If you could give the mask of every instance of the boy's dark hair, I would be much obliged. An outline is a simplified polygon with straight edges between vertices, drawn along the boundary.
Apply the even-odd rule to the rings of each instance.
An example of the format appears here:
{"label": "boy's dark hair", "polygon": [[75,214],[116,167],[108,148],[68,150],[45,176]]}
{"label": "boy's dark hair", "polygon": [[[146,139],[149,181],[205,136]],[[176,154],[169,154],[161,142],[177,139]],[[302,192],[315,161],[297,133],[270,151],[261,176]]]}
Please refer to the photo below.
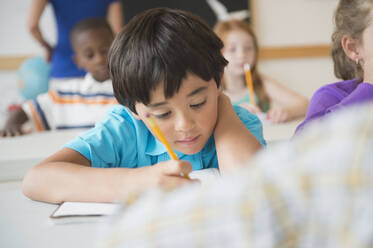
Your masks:
{"label": "boy's dark hair", "polygon": [[140,102],[146,105],[150,103],[150,92],[156,88],[160,83],[164,81],[164,94],[166,98],[172,97],[178,91],[187,72],[192,73],[206,81],[214,79],[217,85],[220,85],[222,75],[227,62],[221,54],[223,43],[209,27],[206,23],[196,16],[185,11],[166,8],[154,8],[141,13],[134,17],[116,37],[109,51],[108,58],[110,75],[112,79],[115,96],[119,103],[127,107],[136,114],[135,103]]}
{"label": "boy's dark hair", "polygon": [[101,18],[86,18],[76,23],[70,32],[70,41],[73,46],[74,42],[74,41],[76,37],[76,36],[83,32],[90,30],[102,28],[106,29],[114,38],[114,34],[110,26],[105,19]]}

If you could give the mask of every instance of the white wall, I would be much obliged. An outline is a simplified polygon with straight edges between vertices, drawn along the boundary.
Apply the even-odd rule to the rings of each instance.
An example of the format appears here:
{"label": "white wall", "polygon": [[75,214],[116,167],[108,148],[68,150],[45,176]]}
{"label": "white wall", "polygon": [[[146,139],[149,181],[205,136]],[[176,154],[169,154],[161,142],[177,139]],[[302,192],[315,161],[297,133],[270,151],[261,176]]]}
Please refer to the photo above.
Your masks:
{"label": "white wall", "polygon": [[[334,10],[338,2],[337,0],[255,0],[254,6],[255,28],[258,38],[259,44],[266,47],[281,46],[297,46],[326,44],[330,44],[331,36],[333,29],[333,18]],[[259,68],[261,72],[275,78],[284,84],[310,98],[314,91],[322,85],[336,81],[333,71],[333,64],[330,57],[323,57],[321,58],[283,59],[275,60],[260,61]]]}
{"label": "white wall", "polygon": [[[295,45],[324,44],[330,42],[330,36],[333,29],[332,20],[333,12],[338,0],[251,0],[256,2],[254,11],[256,30],[259,40],[262,46],[282,46]],[[0,55],[14,55],[39,54],[43,51],[27,32],[26,25],[30,2],[30,0],[0,0]],[[54,42],[56,39],[55,25],[51,6],[48,5],[41,19],[41,28],[47,40]]]}
{"label": "white wall", "polygon": [[[30,36],[27,30],[27,20],[30,2],[30,0],[0,0],[0,56],[17,55],[43,55],[43,51],[36,41]],[[40,24],[42,30],[46,40],[51,41],[53,44],[56,40],[55,25],[51,6],[48,5],[43,13]]]}
{"label": "white wall", "polygon": [[[333,24],[332,19],[334,10],[338,1],[336,0],[251,0],[255,2],[255,27],[258,37],[259,43],[263,46],[283,46],[325,44],[330,43],[330,38],[333,28]],[[262,61],[259,65],[260,70],[264,73],[277,79],[284,84],[292,88],[309,97],[310,97],[315,90],[322,85],[336,80],[333,74],[333,66],[331,58],[309,58],[278,60],[270,60]],[[26,26],[27,16],[29,8],[30,0],[0,0],[0,56],[15,55],[43,55],[43,51],[27,32]],[[54,42],[56,39],[55,25],[52,10],[49,5],[41,18],[41,28],[47,40]],[[6,76],[7,80],[12,79],[16,80],[16,77],[9,77],[9,71]],[[0,72],[0,84],[2,80],[3,72]],[[16,86],[16,82],[7,82],[7,83]],[[0,94],[4,95],[3,90]]]}
{"label": "white wall", "polygon": [[333,30],[333,24],[332,17],[338,0],[253,0],[255,8],[254,12],[255,22],[255,28],[262,46],[281,46],[298,45],[321,44],[325,44],[330,42],[330,37]]}

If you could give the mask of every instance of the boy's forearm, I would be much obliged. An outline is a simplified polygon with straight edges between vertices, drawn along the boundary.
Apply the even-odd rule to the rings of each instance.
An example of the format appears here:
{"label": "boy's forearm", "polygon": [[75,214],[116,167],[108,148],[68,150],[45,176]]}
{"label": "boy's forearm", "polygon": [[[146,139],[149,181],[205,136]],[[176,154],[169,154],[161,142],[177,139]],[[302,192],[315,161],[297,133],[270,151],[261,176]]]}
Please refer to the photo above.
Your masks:
{"label": "boy's forearm", "polygon": [[23,190],[25,195],[32,199],[45,202],[58,203],[65,201],[103,202],[109,202],[118,201],[133,193],[139,192],[147,187],[148,180],[142,180],[141,176],[142,168],[138,169],[118,168],[96,168],[64,162],[53,162],[35,166],[27,174],[23,181]]}
{"label": "boy's forearm", "polygon": [[229,104],[225,103],[221,109],[219,105],[219,113],[218,122],[214,132],[215,141],[220,171],[224,172],[246,164],[249,160],[262,146],[252,133],[248,130],[236,114],[232,106],[229,101]]}

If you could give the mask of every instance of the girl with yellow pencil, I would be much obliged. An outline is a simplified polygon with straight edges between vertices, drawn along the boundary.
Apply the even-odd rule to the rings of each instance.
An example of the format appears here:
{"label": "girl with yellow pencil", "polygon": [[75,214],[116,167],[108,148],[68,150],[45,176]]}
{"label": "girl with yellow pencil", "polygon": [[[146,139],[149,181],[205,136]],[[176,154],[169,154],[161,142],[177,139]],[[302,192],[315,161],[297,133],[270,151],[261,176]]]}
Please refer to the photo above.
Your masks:
{"label": "girl with yellow pencil", "polygon": [[[257,38],[247,22],[236,20],[228,20],[217,24],[214,29],[216,33],[223,42],[224,46],[222,53],[229,63],[225,69],[223,78],[224,88],[224,93],[229,96],[233,104],[241,106],[256,114],[264,112],[266,119],[273,123],[286,122],[304,116],[307,110],[308,104],[308,99],[289,89],[274,80],[263,75],[257,71],[258,49]],[[272,107],[277,105],[282,107]]]}

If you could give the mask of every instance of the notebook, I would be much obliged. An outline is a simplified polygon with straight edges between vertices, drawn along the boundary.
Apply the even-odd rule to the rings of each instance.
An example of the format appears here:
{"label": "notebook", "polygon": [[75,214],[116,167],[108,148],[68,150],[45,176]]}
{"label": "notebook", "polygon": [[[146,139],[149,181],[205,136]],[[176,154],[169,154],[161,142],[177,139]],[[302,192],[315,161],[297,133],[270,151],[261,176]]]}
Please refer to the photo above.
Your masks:
{"label": "notebook", "polygon": [[189,175],[191,179],[196,179],[200,180],[202,186],[203,186],[211,182],[213,182],[220,179],[220,173],[218,169],[216,168],[207,168],[209,169],[204,169],[200,170],[192,171]]}
{"label": "notebook", "polygon": [[115,214],[121,208],[121,204],[117,203],[105,203],[83,202],[62,202],[50,216],[50,220],[55,224],[83,223],[90,222],[102,222],[106,220],[108,216]]}

